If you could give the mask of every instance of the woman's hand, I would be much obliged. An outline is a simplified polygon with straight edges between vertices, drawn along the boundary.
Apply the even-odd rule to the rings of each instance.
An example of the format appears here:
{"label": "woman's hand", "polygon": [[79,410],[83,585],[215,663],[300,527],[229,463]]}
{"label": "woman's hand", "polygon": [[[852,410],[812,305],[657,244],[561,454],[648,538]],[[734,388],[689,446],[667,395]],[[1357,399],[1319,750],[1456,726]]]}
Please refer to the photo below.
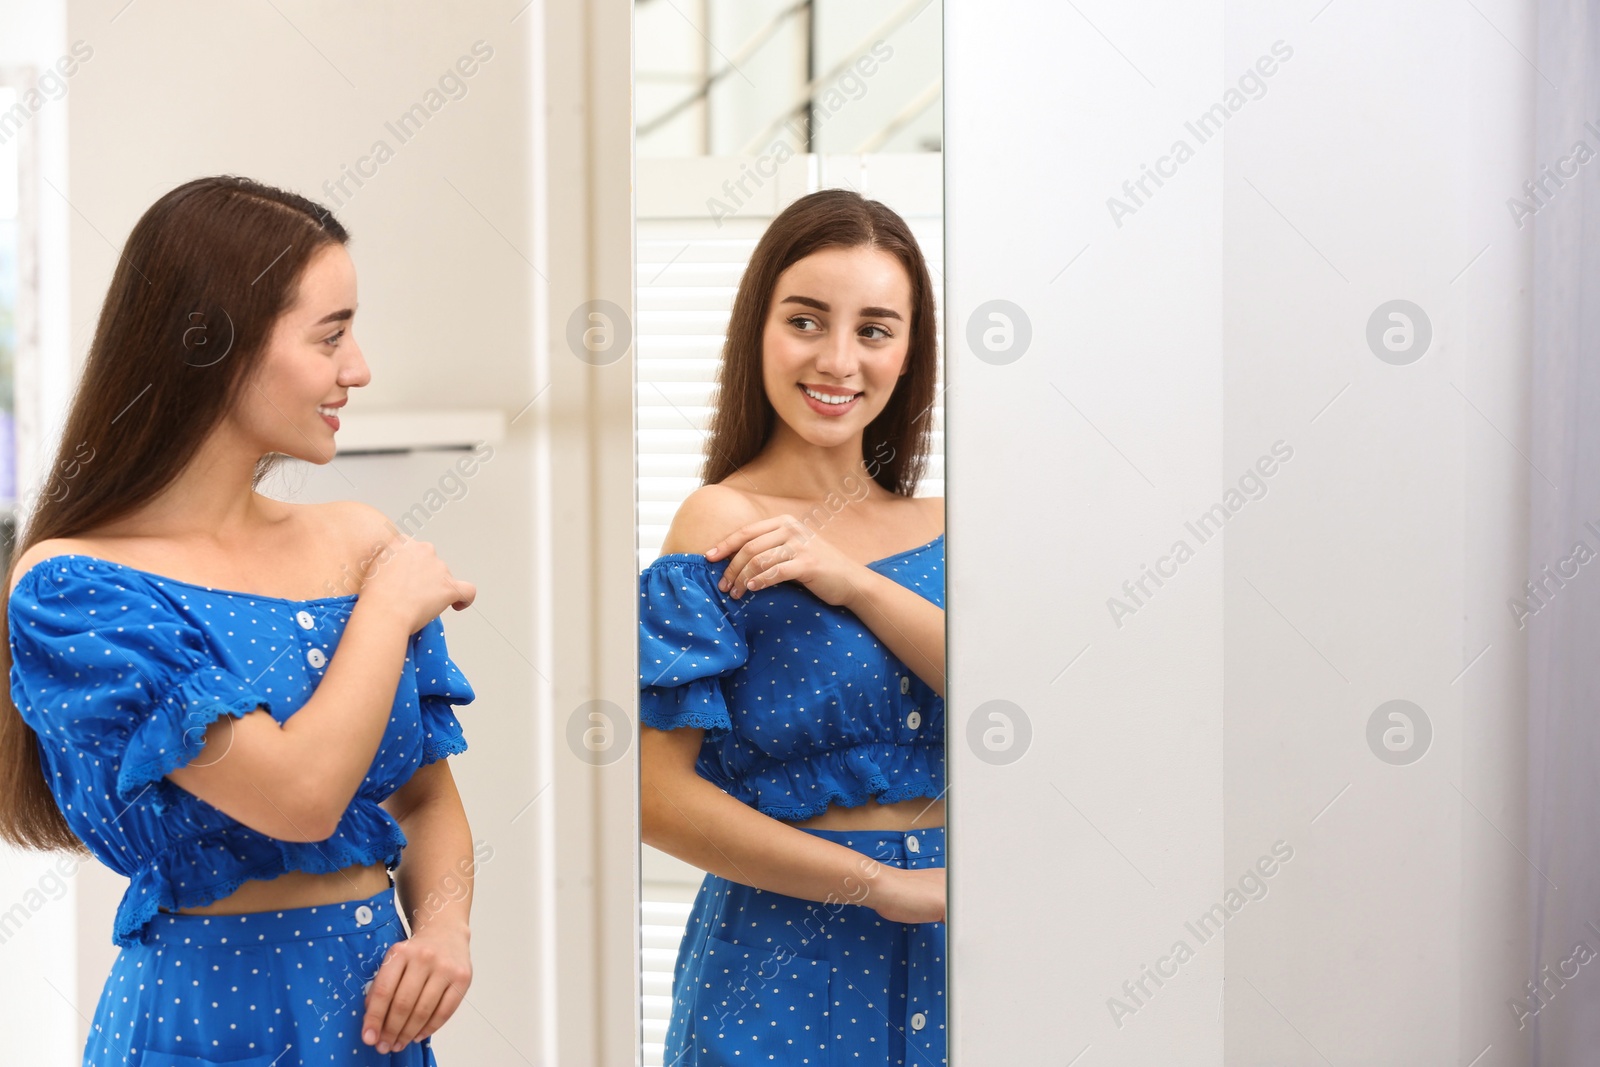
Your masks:
{"label": "woman's hand", "polygon": [[881,866],[865,898],[857,902],[871,908],[886,920],[904,923],[944,922],[946,918],[946,871],[942,868],[928,868],[911,870]]}
{"label": "woman's hand", "polygon": [[360,602],[379,605],[385,613],[407,621],[409,635],[418,632],[449,606],[461,611],[472,603],[476,595],[475,585],[454,579],[446,565],[438,557],[432,544],[397,534],[362,562],[363,583],[359,595]]}
{"label": "woman's hand", "polygon": [[362,1039],[381,1053],[399,1050],[412,1041],[430,1037],[452,1016],[464,998],[472,977],[468,933],[465,929],[439,930],[432,925],[419,928],[409,939],[398,942],[390,948],[368,992]]}
{"label": "woman's hand", "polygon": [[712,562],[732,553],[718,587],[737,599],[747,589],[761,589],[783,581],[795,580],[830,605],[848,607],[857,594],[865,566],[850,559],[823,538],[791,515],[785,514],[747,524],[725,538],[704,555]]}

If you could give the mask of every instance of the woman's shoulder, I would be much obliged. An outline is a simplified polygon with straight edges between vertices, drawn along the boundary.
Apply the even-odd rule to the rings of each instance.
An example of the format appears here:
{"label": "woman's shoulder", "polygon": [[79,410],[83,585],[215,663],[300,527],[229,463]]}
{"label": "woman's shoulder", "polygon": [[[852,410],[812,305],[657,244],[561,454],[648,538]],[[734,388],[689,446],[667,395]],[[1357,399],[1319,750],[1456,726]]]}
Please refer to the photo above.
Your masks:
{"label": "woman's shoulder", "polygon": [[738,528],[766,517],[759,506],[746,494],[726,484],[708,484],[697,488],[685,499],[676,512],[662,545],[662,553],[703,553]]}
{"label": "woman's shoulder", "polygon": [[[286,524],[280,535],[288,542],[312,546],[332,546],[332,558],[321,563],[337,572],[339,564],[354,565],[375,555],[394,535],[397,529],[386,515],[371,505],[351,499],[316,503],[273,502],[276,520]],[[44,539],[29,547],[12,562],[7,591],[14,592],[24,577],[40,564],[56,558],[75,557],[74,562],[99,561],[134,572],[161,575],[180,575],[188,571],[184,561],[154,538],[95,532],[68,537]]]}
{"label": "woman's shoulder", "polygon": [[289,536],[293,542],[306,546],[306,560],[316,566],[319,573],[338,574],[344,593],[359,593],[368,566],[401,531],[379,508],[357,500],[335,500],[316,503],[284,503],[284,515],[293,531]]}
{"label": "woman's shoulder", "polygon": [[313,504],[290,504],[319,539],[344,546],[346,557],[372,554],[389,542],[399,529],[383,512],[371,505],[355,500],[337,500]]}

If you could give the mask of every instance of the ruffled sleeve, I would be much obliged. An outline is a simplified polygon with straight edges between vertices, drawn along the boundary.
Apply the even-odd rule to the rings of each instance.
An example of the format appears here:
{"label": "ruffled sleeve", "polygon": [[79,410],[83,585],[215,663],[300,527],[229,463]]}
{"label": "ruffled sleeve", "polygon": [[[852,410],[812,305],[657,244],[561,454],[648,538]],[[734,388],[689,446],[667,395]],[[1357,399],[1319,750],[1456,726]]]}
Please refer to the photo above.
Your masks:
{"label": "ruffled sleeve", "polygon": [[241,716],[259,708],[270,709],[270,702],[255,685],[214,661],[200,630],[175,608],[142,588],[138,579],[109,566],[97,566],[87,556],[45,560],[27,571],[9,597],[8,618],[11,655],[10,693],[21,715],[42,739],[88,751],[115,762],[117,795],[129,803],[150,784],[192,761],[202,749],[207,726],[223,716]]}
{"label": "ruffled sleeve", "polygon": [[468,749],[463,730],[451,706],[472,703],[476,694],[462,672],[448,654],[442,618],[437,616],[412,637],[412,661],[417,684],[424,740],[421,762],[425,764],[464,752]]}
{"label": "ruffled sleeve", "polygon": [[660,557],[640,574],[640,723],[663,730],[687,727],[701,727],[712,740],[730,733],[732,726],[721,679],[747,662],[748,648],[730,606],[737,603],[717,588],[718,577],[727,561],[710,566],[701,555],[675,553]]}

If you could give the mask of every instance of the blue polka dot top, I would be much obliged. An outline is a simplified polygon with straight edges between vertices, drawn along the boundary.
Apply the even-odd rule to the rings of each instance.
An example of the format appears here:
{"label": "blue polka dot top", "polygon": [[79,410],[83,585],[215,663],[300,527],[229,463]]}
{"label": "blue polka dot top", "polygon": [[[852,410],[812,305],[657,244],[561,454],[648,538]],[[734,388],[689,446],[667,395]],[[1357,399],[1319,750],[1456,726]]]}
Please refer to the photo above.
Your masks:
{"label": "blue polka dot top", "polygon": [[423,764],[465,751],[467,744],[450,706],[470,703],[476,695],[448,653],[439,617],[411,637],[389,722],[369,772],[329,840],[311,843],[277,840],[247,827],[163,777],[195,759],[211,721],[264,708],[281,724],[307,702],[326,670],[358,597],[354,594],[299,601],[194,585],[86,555],[63,555],[40,561],[23,575],[9,598],[10,693],[24,720],[38,733],[43,771],[70,828],[100,861],[131,880],[116,913],[113,935],[117,945],[133,945],[157,910],[204,905],[229,895],[249,879],[270,879],[290,869],[320,873],[382,861],[393,869],[407,840],[397,823],[378,805]]}
{"label": "blue polka dot top", "polygon": [[[716,587],[730,560],[709,561],[697,553],[668,553],[657,558],[640,576],[640,721],[659,730],[693,726],[705,731],[696,765],[698,773],[738,799],[777,819],[801,820],[824,812],[831,802],[854,808],[874,798],[881,803],[940,796],[944,790],[945,702],[894,655],[850,610],[827,604],[798,582],[786,581],[733,598]],[[943,608],[944,535],[931,542],[867,565]]]}

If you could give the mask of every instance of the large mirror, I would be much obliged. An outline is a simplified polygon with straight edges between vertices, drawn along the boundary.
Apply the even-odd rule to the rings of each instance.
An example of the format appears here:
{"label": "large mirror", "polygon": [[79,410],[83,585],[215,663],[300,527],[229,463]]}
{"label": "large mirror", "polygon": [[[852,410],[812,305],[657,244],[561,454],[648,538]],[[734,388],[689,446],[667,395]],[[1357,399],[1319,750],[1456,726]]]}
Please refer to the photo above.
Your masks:
{"label": "large mirror", "polygon": [[944,676],[942,6],[935,2],[640,0],[635,6],[637,418],[640,603],[640,879],[643,1064],[730,1061],[736,1053],[791,1062],[944,1063],[946,1046]]}

